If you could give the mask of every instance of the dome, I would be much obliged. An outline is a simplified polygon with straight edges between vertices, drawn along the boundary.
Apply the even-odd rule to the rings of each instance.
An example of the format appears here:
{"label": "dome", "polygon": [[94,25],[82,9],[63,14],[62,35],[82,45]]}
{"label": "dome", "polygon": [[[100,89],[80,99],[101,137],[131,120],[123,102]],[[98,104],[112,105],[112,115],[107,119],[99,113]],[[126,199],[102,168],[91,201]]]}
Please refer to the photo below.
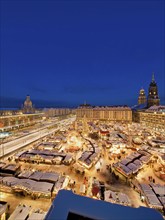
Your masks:
{"label": "dome", "polygon": [[140,89],[140,93],[141,95],[145,95],[145,91],[142,87],[142,89]]}
{"label": "dome", "polygon": [[24,104],[25,107],[32,107],[32,101],[30,100],[30,96],[27,96],[25,101]]}
{"label": "dome", "polygon": [[24,103],[25,106],[32,106],[32,104],[31,100],[29,101],[26,100]]}

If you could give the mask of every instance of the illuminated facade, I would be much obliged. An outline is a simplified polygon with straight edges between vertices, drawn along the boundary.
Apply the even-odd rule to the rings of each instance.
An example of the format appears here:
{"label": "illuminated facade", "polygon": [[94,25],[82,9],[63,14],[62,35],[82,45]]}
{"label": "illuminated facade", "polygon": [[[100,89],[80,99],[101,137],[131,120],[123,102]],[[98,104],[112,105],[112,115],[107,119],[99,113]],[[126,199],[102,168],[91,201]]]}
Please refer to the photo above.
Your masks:
{"label": "illuminated facade", "polygon": [[154,74],[152,76],[152,80],[149,86],[148,92],[147,103],[146,100],[145,93],[143,89],[140,90],[140,93],[138,99],[138,105],[133,107],[132,110],[133,110],[132,114],[132,118],[133,122],[136,122],[141,124],[147,127],[151,128],[156,131],[164,132],[165,130],[165,106],[160,106],[160,101],[158,93],[158,89],[157,85],[155,81]]}
{"label": "illuminated facade", "polygon": [[44,113],[27,114],[22,114],[22,112],[18,113],[20,114],[13,115],[15,114],[8,115],[4,115],[0,116],[0,131],[9,131],[13,129],[24,128],[22,127],[34,125],[36,123],[42,120],[43,114]]}
{"label": "illuminated facade", "polygon": [[30,101],[30,96],[27,95],[26,99],[22,108],[23,109],[9,110],[0,110],[0,131],[10,131],[14,129],[17,129],[22,128],[28,126],[34,125],[36,123],[41,121],[44,115],[40,110],[35,110],[31,100]]}
{"label": "illuminated facade", "polygon": [[95,107],[88,105],[82,105],[78,107],[76,111],[77,120],[82,119],[83,119],[84,115],[86,116],[86,119],[91,120],[102,120],[117,121],[121,121],[126,122],[124,121],[131,122],[132,120],[132,113],[131,108],[130,108],[126,106],[110,106],[112,107],[107,106]]}
{"label": "illuminated facade", "polygon": [[5,110],[0,110],[0,117],[3,116],[7,116],[18,115],[22,114],[22,110],[18,109],[13,110],[11,109],[3,109]]}
{"label": "illuminated facade", "polygon": [[24,102],[23,109],[22,107],[22,112],[25,114],[30,114],[35,112],[35,110],[31,100],[30,101],[30,96],[28,95],[27,94],[26,99]]}
{"label": "illuminated facade", "polygon": [[141,104],[145,104],[147,100],[146,97],[144,89],[141,89],[139,93],[138,102],[139,106]]}
{"label": "illuminated facade", "polygon": [[155,81],[154,74],[152,76],[152,80],[149,86],[147,101],[147,106],[148,108],[155,105],[158,106],[160,104],[160,100],[158,94],[158,90],[157,85]]}
{"label": "illuminated facade", "polygon": [[136,122],[137,122],[149,128],[151,128],[156,131],[165,132],[165,106],[153,106],[146,110],[141,110],[133,112],[133,121]]}
{"label": "illuminated facade", "polygon": [[66,108],[47,108],[43,110],[44,113],[46,117],[52,117],[57,116],[66,115],[74,113],[74,109]]}

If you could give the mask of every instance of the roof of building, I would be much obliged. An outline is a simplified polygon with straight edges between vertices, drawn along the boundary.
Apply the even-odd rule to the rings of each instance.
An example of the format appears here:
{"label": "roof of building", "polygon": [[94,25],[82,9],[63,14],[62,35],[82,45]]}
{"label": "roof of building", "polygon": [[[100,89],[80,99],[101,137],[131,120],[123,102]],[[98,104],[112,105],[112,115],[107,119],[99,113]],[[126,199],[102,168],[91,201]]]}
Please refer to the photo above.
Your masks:
{"label": "roof of building", "polygon": [[45,212],[41,213],[33,212],[27,220],[44,220],[46,213]]}
{"label": "roof of building", "polygon": [[133,110],[142,110],[147,108],[147,103],[145,103],[143,104],[135,105],[130,108]]}
{"label": "roof of building", "polygon": [[120,105],[106,106],[97,106],[85,105],[81,105],[77,108],[80,109],[86,109],[101,110],[124,110],[122,109],[127,110],[125,109],[130,110],[132,109],[128,106],[126,105]]}
{"label": "roof of building", "polygon": [[162,105],[158,105],[160,106],[153,105],[155,106],[152,106],[146,110],[146,111],[150,112],[148,111],[154,112],[152,111],[156,112],[154,111],[164,112],[165,110],[165,104],[164,106]]}
{"label": "roof of building", "polygon": [[11,215],[9,219],[10,220],[19,220],[19,219],[23,220],[27,219],[28,216],[31,209],[31,207],[29,206],[22,205],[18,205],[14,211]]}
{"label": "roof of building", "polygon": [[7,202],[5,201],[0,201],[0,216],[4,213],[6,212],[7,208]]}
{"label": "roof of building", "polygon": [[159,220],[163,220],[163,218],[159,212],[153,209],[148,208],[144,207],[134,208],[111,203],[93,199],[87,197],[81,196],[75,194],[71,191],[65,190],[60,190],[58,194],[53,202],[51,207],[46,216],[45,220],[52,220],[50,219],[57,220],[67,220],[70,213],[83,217],[83,219],[100,220],[98,219],[107,220],[111,219],[120,220],[133,220],[131,219],[138,220],[155,220],[155,219]]}

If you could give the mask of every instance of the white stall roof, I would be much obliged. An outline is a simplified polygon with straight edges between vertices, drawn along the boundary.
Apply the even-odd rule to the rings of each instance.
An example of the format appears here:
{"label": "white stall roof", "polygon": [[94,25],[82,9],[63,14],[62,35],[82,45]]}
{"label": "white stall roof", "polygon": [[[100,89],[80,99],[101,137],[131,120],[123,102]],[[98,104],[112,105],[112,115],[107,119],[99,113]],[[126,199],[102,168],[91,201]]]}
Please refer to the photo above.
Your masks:
{"label": "white stall roof", "polygon": [[20,206],[17,206],[13,213],[11,215],[8,220],[23,220],[27,219],[28,216],[31,210],[31,207],[22,205],[18,205]]}
{"label": "white stall roof", "polygon": [[130,159],[123,159],[123,161],[122,159],[120,163],[122,163],[124,165],[128,164],[130,161]]}
{"label": "white stall roof", "polygon": [[4,181],[2,182],[8,185],[12,186],[16,184],[17,184],[18,180],[17,178],[13,177],[4,177],[2,181]]}
{"label": "white stall roof", "polygon": [[9,170],[13,171],[17,170],[19,166],[15,164],[8,164],[2,168],[5,170]]}
{"label": "white stall roof", "polygon": [[51,192],[54,185],[52,183],[42,182],[35,182],[35,183],[32,189],[34,191],[44,193],[50,193]]}
{"label": "white stall roof", "polygon": [[33,212],[27,220],[44,220],[46,215],[46,213],[37,213]]}
{"label": "white stall roof", "polygon": [[26,152],[28,151],[24,150],[22,151],[17,153],[17,154],[14,156],[18,158],[19,157]]}
{"label": "white stall roof", "polygon": [[159,199],[164,206],[165,206],[165,196],[161,196],[160,198],[159,196]]}
{"label": "white stall roof", "polygon": [[55,185],[54,190],[58,191],[59,190],[60,190],[63,184],[62,182],[57,181]]}
{"label": "white stall roof", "polygon": [[162,206],[160,202],[156,196],[157,195],[147,195],[147,199],[149,203],[150,204],[154,206],[162,208]]}
{"label": "white stall roof", "polygon": [[131,163],[126,166],[133,171],[138,171],[137,166],[133,163]]}
{"label": "white stall roof", "polygon": [[136,152],[135,152],[131,155],[135,157],[135,158],[140,156],[140,154]]}
{"label": "white stall roof", "polygon": [[33,171],[27,170],[23,172],[18,175],[19,178],[29,178],[33,173]]}
{"label": "white stall roof", "polygon": [[85,189],[86,190],[85,184],[81,184],[80,187],[80,193],[85,193]]}
{"label": "white stall roof", "polygon": [[131,161],[135,159],[135,156],[132,154],[128,156],[127,159],[129,159]]}
{"label": "white stall roof", "polygon": [[36,182],[36,181],[28,179],[18,179],[16,186],[18,185],[19,186],[23,186],[28,189],[32,189]]}
{"label": "white stall roof", "polygon": [[50,161],[54,158],[54,156],[48,155],[41,155],[41,157],[47,160],[51,160]]}
{"label": "white stall roof", "polygon": [[156,194],[161,195],[159,196],[164,196],[165,194],[165,185],[160,186],[158,185],[152,185],[152,187]]}
{"label": "white stall roof", "polygon": [[36,171],[28,178],[35,180],[40,180],[41,176],[42,178],[43,172]]}
{"label": "white stall roof", "polygon": [[142,162],[140,160],[136,159],[133,163],[136,165],[142,165]]}
{"label": "white stall roof", "polygon": [[141,188],[144,190],[151,190],[151,187],[147,184],[140,184]]}
{"label": "white stall roof", "polygon": [[147,163],[150,159],[150,156],[142,156],[140,159],[140,161],[145,162],[143,163]]}
{"label": "white stall roof", "polygon": [[129,174],[133,173],[131,172],[133,171],[126,166],[119,163],[120,168],[125,172],[125,174],[129,175]]}
{"label": "white stall roof", "polygon": [[126,194],[122,193],[118,193],[119,202],[122,203],[126,204],[130,204],[130,200]]}
{"label": "white stall roof", "polygon": [[111,201],[112,203],[112,201],[116,202],[117,201],[117,197],[116,192],[110,191],[112,190],[108,190],[104,192],[105,200],[106,201]]}
{"label": "white stall roof", "polygon": [[46,172],[45,174],[44,172],[40,180],[44,180],[47,181],[56,182],[58,179],[60,175],[57,173]]}

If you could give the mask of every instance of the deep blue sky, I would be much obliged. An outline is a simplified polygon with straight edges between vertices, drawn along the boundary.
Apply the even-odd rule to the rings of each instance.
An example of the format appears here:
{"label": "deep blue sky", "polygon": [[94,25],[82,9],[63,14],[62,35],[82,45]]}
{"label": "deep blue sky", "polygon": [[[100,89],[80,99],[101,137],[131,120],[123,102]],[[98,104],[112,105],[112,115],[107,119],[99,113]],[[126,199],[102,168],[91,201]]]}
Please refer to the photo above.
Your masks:
{"label": "deep blue sky", "polygon": [[138,93],[142,86],[148,94],[148,86],[151,80],[152,73],[154,70],[162,105],[165,104],[165,71],[164,62],[165,58],[164,29],[164,0],[130,1],[62,1],[44,1],[35,0],[31,1],[1,0],[1,91],[1,106],[5,107],[9,106],[14,107],[20,106],[28,93],[36,106],[75,106],[86,101],[91,104],[96,105],[103,105],[124,104],[133,105],[137,103]]}

